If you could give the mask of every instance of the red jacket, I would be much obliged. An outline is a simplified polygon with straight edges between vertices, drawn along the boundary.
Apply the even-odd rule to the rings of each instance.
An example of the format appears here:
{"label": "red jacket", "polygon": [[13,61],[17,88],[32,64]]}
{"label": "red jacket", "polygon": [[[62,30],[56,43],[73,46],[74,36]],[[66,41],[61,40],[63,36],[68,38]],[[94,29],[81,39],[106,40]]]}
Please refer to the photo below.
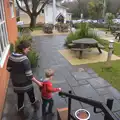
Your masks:
{"label": "red jacket", "polygon": [[49,81],[44,81],[42,86],[41,89],[41,94],[43,98],[47,99],[51,99],[52,97],[52,93],[54,92],[58,92],[59,90],[59,88],[54,88],[52,87],[52,83],[48,80]]}

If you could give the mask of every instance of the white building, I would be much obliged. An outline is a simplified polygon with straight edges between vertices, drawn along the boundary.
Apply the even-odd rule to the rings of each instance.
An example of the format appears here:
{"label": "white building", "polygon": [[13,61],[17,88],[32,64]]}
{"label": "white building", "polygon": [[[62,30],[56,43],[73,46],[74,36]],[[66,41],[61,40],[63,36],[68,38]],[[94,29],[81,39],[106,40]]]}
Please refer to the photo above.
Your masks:
{"label": "white building", "polygon": [[[61,15],[64,19],[64,23],[66,23],[66,21],[70,21],[72,18],[71,19],[72,15],[72,14],[67,12],[67,8],[61,5],[62,4],[58,1],[56,1],[56,3],[55,7],[56,7],[54,12],[53,7],[53,2],[51,2],[45,6],[41,13],[40,12],[40,16],[39,14],[36,21],[38,23],[52,23],[53,25],[54,21],[54,17],[52,16],[55,16],[56,24],[58,19]],[[20,9],[20,21],[23,21],[25,25],[26,24],[29,24],[30,23],[30,19],[28,15],[22,11]],[[24,8],[25,7],[23,3],[21,3],[22,8]]]}

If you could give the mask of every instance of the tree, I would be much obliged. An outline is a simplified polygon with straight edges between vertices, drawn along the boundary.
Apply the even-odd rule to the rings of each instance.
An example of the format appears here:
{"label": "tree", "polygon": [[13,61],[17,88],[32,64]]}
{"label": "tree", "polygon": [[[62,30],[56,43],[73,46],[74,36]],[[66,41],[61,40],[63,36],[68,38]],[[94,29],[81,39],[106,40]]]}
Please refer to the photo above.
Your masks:
{"label": "tree", "polygon": [[[21,10],[27,14],[29,15],[27,16],[29,16],[31,20],[30,25],[30,27],[35,27],[36,23],[37,16],[41,13],[45,6],[50,0],[16,0],[16,2],[18,6],[20,9]],[[21,7],[20,3],[23,2],[25,6],[25,9]],[[31,4],[32,5],[29,4],[30,2]]]}
{"label": "tree", "polygon": [[97,19],[97,20],[101,18],[103,14],[103,0],[97,0],[95,1],[93,0],[89,2],[88,5],[88,10],[89,14],[92,19]]}
{"label": "tree", "polygon": [[111,13],[106,13],[106,22],[108,25],[108,29],[109,31],[111,26],[113,23],[113,19],[116,17]]}

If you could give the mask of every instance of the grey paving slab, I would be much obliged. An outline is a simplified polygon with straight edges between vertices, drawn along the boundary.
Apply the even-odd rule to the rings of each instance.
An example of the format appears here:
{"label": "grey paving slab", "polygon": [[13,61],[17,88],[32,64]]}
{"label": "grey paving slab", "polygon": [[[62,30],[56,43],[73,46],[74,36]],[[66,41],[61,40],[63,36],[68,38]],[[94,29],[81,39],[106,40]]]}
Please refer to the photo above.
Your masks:
{"label": "grey paving slab", "polygon": [[87,73],[91,74],[95,74],[94,70],[90,68],[86,68],[88,69],[85,69]]}
{"label": "grey paving slab", "polygon": [[62,88],[62,91],[67,92],[71,90],[72,90],[69,85],[68,83],[62,83],[58,85]]}
{"label": "grey paving slab", "polygon": [[65,78],[70,86],[74,87],[75,86],[79,86],[78,80],[77,82],[74,77],[68,72],[65,76]]}
{"label": "grey paving slab", "polygon": [[107,81],[102,78],[98,77],[98,78],[87,79],[87,80],[93,87],[97,89],[98,88],[110,86],[110,85]]}
{"label": "grey paving slab", "polygon": [[84,85],[89,84],[87,80],[83,80],[79,81],[80,86],[81,85]]}
{"label": "grey paving slab", "polygon": [[75,78],[75,79],[79,81],[80,80],[86,79],[90,79],[92,77],[86,72],[73,72],[72,74]]}
{"label": "grey paving slab", "polygon": [[89,107],[91,108],[87,108],[85,109],[89,111],[91,115],[90,120],[104,120],[104,116],[100,113],[99,114],[95,114],[93,111],[93,107]]}
{"label": "grey paving slab", "polygon": [[98,74],[94,73],[89,75],[93,78],[99,77]]}
{"label": "grey paving slab", "polygon": [[115,112],[116,111],[120,111],[120,102],[119,104],[118,100],[115,99],[113,95],[109,93],[110,94],[107,94],[102,97],[104,97],[104,101],[106,104],[108,98],[109,99],[113,99],[114,100],[113,105],[112,111]]}
{"label": "grey paving slab", "polygon": [[82,107],[79,101],[73,100],[72,101],[71,106],[71,110],[75,110],[82,109]]}
{"label": "grey paving slab", "polygon": [[107,87],[96,89],[100,95],[104,95],[110,93],[115,97],[113,98],[120,99],[120,92],[116,90],[116,89],[111,86]]}
{"label": "grey paving slab", "polygon": [[[54,103],[54,107],[57,108],[62,108],[67,107],[67,104],[64,98],[61,98],[59,95],[55,93],[56,94],[53,94]],[[58,103],[58,101],[59,101],[59,102]]]}
{"label": "grey paving slab", "polygon": [[95,90],[97,91],[99,95],[104,95],[109,93],[108,88],[109,87],[103,87],[105,88],[100,88]]}
{"label": "grey paving slab", "polygon": [[99,96],[97,93],[89,83],[88,85],[84,85],[76,87],[73,87],[73,90],[75,94],[82,97],[91,98],[94,96]]}
{"label": "grey paving slab", "polygon": [[[41,76],[44,77],[44,70],[50,68],[54,69],[55,70],[55,74],[54,78],[52,82],[54,87],[61,87],[63,91],[68,92],[70,89],[74,92],[72,93],[78,96],[84,97],[106,103],[106,99],[109,98],[113,98],[114,102],[112,111],[119,117],[120,115],[119,113],[120,109],[120,95],[118,91],[110,86],[109,83],[101,78],[99,78],[97,74],[91,69],[86,66],[86,65],[73,66],[57,51],[63,49],[64,49],[64,39],[67,37],[64,35],[53,36],[49,35],[51,36],[38,36],[33,38],[34,42],[34,46],[40,55],[40,58],[38,62],[39,66],[37,69],[34,69],[34,75],[39,79]],[[20,117],[16,115],[16,111],[15,104],[17,103],[17,99],[12,89],[12,85],[10,81],[8,90],[4,109],[3,114],[2,120],[24,120],[19,118]],[[103,116],[101,114],[97,114],[93,113],[93,107],[84,103],[83,103],[73,100],[71,105],[72,107],[72,111],[74,111],[80,108],[86,108],[91,114],[91,120],[103,120]],[[54,107],[53,111],[56,111],[56,108],[60,108],[67,107],[67,98],[62,98],[57,94],[53,94],[54,103]],[[32,108],[30,104],[29,99],[27,95],[25,95],[25,105],[26,111],[28,110],[31,114],[32,116]],[[43,118],[41,118],[41,107],[38,112],[35,114],[33,114],[33,118],[29,120],[43,120]],[[35,95],[37,99],[41,99],[41,95],[38,87],[34,84],[35,91]],[[49,117],[45,120],[57,120],[56,115],[54,118]]]}

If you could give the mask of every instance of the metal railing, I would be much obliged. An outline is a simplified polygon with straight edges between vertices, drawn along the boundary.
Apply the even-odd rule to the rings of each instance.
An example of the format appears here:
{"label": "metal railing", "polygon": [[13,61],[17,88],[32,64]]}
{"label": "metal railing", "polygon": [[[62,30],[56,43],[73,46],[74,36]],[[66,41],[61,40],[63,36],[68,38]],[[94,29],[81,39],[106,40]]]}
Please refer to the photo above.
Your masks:
{"label": "metal railing", "polygon": [[[113,99],[109,99],[107,100],[107,104],[105,104],[101,102],[94,100],[93,100],[86,98],[74,95],[73,95],[71,91],[68,92],[70,93],[63,92],[59,92],[59,95],[62,97],[68,97],[68,120],[70,120],[72,117],[73,120],[77,120],[76,119],[71,113],[71,105],[72,99],[85,103],[90,105],[94,107],[94,111],[95,113],[99,113],[103,112],[104,114],[104,120],[118,120],[114,114],[113,114],[111,110],[113,105]],[[101,111],[97,111],[98,107]]]}

